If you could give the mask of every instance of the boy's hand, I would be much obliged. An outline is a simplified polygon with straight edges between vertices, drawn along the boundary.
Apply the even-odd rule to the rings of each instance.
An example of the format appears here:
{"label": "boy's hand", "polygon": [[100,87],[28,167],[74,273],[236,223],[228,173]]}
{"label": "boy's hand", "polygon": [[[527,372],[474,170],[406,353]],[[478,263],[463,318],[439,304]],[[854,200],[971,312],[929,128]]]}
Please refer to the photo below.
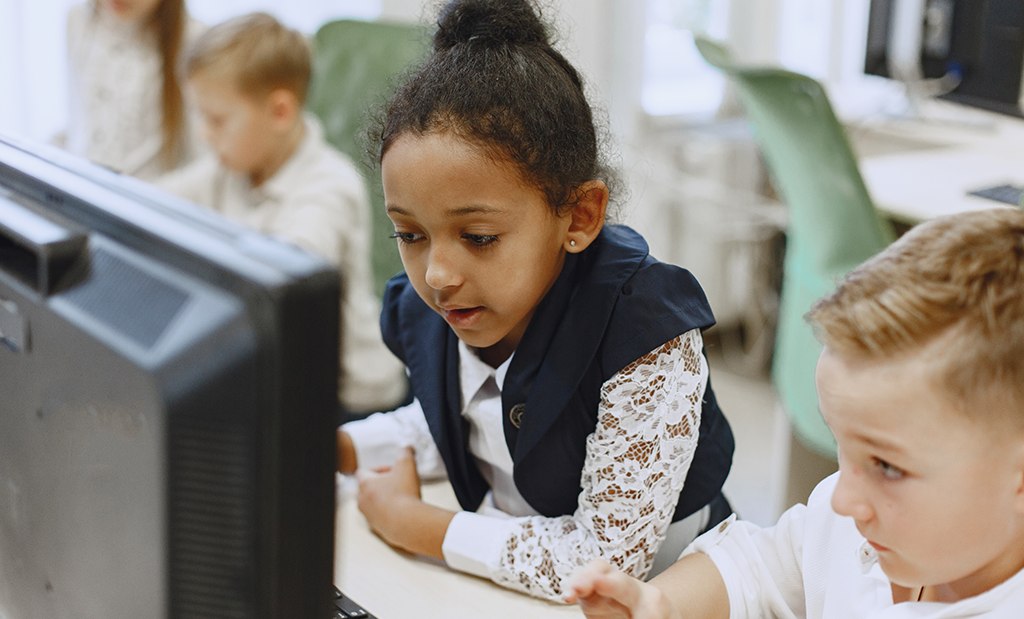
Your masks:
{"label": "boy's hand", "polygon": [[565,598],[566,602],[579,604],[586,617],[590,619],[674,619],[675,615],[671,611],[671,607],[660,590],[649,584],[640,581],[614,568],[603,560],[598,559],[593,561],[571,578],[569,585],[569,592]]}

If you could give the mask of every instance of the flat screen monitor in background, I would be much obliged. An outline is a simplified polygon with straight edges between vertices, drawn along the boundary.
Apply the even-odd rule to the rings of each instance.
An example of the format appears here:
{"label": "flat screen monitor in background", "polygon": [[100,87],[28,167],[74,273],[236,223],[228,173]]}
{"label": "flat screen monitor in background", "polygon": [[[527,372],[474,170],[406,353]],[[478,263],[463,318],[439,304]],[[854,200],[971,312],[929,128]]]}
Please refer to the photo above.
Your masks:
{"label": "flat screen monitor in background", "polygon": [[[1010,115],[1021,116],[1022,74],[1024,70],[1024,3],[1019,0],[870,0],[864,73],[905,81],[911,94],[918,88],[956,102]],[[923,79],[932,81],[923,88],[913,81]]]}
{"label": "flat screen monitor in background", "polygon": [[0,618],[119,619],[199,617],[301,619],[331,616],[332,596],[338,300],[338,272],[301,251],[247,231],[142,184],[57,153],[0,139]]}

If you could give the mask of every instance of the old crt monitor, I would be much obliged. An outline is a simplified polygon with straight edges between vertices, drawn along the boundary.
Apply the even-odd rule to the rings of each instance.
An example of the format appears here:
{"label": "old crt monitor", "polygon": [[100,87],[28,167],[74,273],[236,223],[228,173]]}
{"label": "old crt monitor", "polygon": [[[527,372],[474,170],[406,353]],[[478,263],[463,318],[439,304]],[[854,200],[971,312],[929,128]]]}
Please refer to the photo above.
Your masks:
{"label": "old crt monitor", "polygon": [[145,185],[53,151],[0,139],[0,616],[4,619],[121,619],[202,617],[302,619],[331,616],[333,555],[338,272],[301,251],[247,231]]}
{"label": "old crt monitor", "polygon": [[864,69],[865,73],[902,80],[912,89],[916,80],[930,80],[937,94],[952,101],[1010,115],[1021,116],[1022,74],[1024,67],[1024,3],[1019,0],[871,0],[870,4]]}

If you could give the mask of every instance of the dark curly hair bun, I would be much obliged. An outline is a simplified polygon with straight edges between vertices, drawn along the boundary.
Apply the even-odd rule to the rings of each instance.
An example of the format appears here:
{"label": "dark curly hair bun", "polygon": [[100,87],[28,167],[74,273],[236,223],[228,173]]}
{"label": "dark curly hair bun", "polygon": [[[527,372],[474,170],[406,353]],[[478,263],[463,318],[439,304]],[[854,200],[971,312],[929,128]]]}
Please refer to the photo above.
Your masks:
{"label": "dark curly hair bun", "polygon": [[446,5],[439,14],[437,22],[438,28],[434,37],[434,51],[449,49],[460,44],[467,44],[493,47],[510,44],[549,44],[549,34],[534,5],[529,0],[454,0]]}
{"label": "dark curly hair bun", "polygon": [[406,78],[388,102],[378,123],[374,127],[375,158],[379,163],[396,140],[406,134],[421,136],[433,133],[449,133],[497,159],[516,165],[525,181],[542,192],[555,213],[577,201],[577,188],[591,179],[609,179],[610,173],[601,161],[593,116],[579,73],[551,43],[556,31],[544,20],[540,10],[541,0],[448,0],[438,14],[433,52]]}

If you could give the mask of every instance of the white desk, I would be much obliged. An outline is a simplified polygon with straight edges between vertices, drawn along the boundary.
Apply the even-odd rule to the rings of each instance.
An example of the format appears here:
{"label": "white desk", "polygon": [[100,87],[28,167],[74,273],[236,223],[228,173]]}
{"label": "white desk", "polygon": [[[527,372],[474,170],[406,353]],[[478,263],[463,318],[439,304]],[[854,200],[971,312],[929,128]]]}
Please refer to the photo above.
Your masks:
{"label": "white desk", "polygon": [[[486,580],[450,570],[442,564],[410,556],[391,548],[370,531],[356,505],[350,480],[342,480],[339,475],[338,508],[336,523],[335,582],[342,591],[380,619],[405,619],[415,617],[442,617],[446,619],[515,618],[545,619],[550,618],[583,617],[577,607],[552,603],[506,589]],[[424,484],[423,495],[426,501],[453,509],[457,504],[448,483]]]}
{"label": "white desk", "polygon": [[931,101],[924,111],[938,118],[930,121],[893,120],[864,124],[848,124],[847,129],[855,151],[860,151],[860,169],[870,193],[879,210],[896,220],[911,223],[942,215],[1006,205],[992,200],[968,195],[970,191],[1002,184],[1024,185],[1024,120],[982,111],[943,101]]}

